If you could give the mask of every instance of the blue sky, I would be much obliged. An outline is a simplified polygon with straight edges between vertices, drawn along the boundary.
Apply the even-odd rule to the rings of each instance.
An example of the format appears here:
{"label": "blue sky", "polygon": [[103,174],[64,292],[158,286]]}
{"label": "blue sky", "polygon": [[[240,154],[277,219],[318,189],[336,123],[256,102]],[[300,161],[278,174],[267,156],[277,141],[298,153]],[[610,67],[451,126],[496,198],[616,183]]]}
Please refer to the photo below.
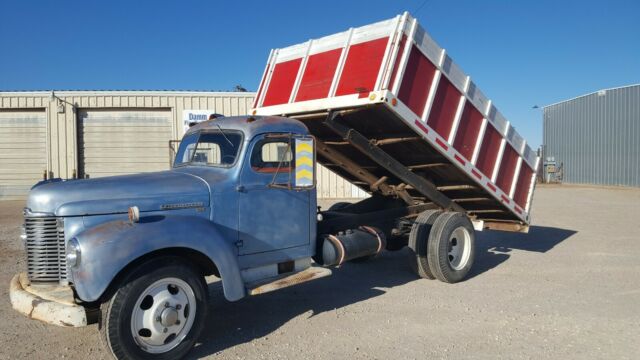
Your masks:
{"label": "blue sky", "polygon": [[548,0],[514,1],[429,0],[421,7],[423,0],[313,1],[54,1],[3,0],[0,10],[0,90],[97,89],[134,89],[230,90],[238,83],[250,90],[256,90],[270,48],[285,46],[391,17],[406,10],[415,14],[424,27],[493,101],[534,148],[540,145],[542,136],[541,110],[532,109],[533,105],[545,105],[601,89],[640,83],[640,1],[629,0],[591,1]]}

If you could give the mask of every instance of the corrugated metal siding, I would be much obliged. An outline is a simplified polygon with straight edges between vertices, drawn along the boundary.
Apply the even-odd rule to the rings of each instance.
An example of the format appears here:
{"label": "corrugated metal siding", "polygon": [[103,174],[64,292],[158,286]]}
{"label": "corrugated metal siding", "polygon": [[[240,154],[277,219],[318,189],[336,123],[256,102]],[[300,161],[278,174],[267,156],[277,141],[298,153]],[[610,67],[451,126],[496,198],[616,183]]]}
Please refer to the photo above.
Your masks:
{"label": "corrugated metal siding", "polygon": [[545,107],[544,112],[543,137],[545,157],[555,157],[556,162],[563,165],[564,183],[633,186],[640,186],[640,85],[631,86],[601,91]]}
{"label": "corrugated metal siding", "polygon": [[[248,114],[252,107],[255,93],[167,91],[59,91],[54,94],[64,102],[64,112],[58,113],[58,101],[51,98],[51,92],[37,91],[35,92],[0,92],[0,110],[7,112],[31,110],[41,111],[47,115],[47,126],[45,136],[49,143],[43,145],[46,149],[44,157],[46,168],[54,177],[70,178],[78,171],[81,154],[78,149],[79,114],[98,109],[109,110],[170,109],[172,122],[171,136],[176,140],[183,136],[182,112],[186,109],[192,110],[207,109],[228,116]],[[317,172],[318,185],[318,198],[360,198],[368,196],[365,192],[320,165]],[[40,164],[37,171],[42,172]],[[4,185],[0,178],[0,186]],[[76,108],[75,113],[71,104]]]}
{"label": "corrugated metal siding", "polygon": [[318,198],[327,199],[340,199],[363,198],[368,197],[368,194],[363,190],[358,187],[353,185],[346,180],[325,167],[321,165],[318,165],[316,174],[317,182],[317,193]]}
{"label": "corrugated metal siding", "polygon": [[155,110],[93,110],[79,112],[78,140],[79,176],[92,178],[141,172],[161,171],[169,169],[169,152],[168,145],[172,133],[171,114],[169,109]]}
{"label": "corrugated metal siding", "polygon": [[46,136],[46,115],[44,111],[0,111],[0,199],[6,200],[19,199],[25,196],[33,184],[42,179],[44,171],[47,169],[46,150],[47,141]]}

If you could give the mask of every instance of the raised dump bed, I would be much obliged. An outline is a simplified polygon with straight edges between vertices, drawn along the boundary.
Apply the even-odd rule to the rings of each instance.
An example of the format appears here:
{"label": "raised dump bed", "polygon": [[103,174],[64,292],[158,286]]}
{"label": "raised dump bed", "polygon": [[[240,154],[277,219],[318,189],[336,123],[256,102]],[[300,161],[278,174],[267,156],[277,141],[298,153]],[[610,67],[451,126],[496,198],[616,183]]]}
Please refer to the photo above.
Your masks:
{"label": "raised dump bed", "polygon": [[393,194],[417,203],[432,202],[441,207],[466,211],[469,217],[486,228],[527,232],[532,198],[539,159],[526,142],[475,84],[447,54],[407,12],[394,18],[284,48],[272,50],[260,84],[254,108],[254,115],[282,115],[302,120],[318,140],[318,162],[371,193]]}

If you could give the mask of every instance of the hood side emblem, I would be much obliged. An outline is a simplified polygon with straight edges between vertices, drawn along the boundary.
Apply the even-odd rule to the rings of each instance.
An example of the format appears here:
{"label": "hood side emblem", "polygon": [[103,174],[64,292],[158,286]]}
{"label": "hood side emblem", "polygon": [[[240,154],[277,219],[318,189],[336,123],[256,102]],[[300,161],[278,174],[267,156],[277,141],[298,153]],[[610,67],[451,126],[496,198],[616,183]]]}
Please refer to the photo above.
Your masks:
{"label": "hood side emblem", "polygon": [[200,202],[193,202],[191,203],[183,203],[169,204],[165,204],[161,205],[161,209],[166,210],[182,209],[189,208],[197,208],[204,207],[204,203]]}

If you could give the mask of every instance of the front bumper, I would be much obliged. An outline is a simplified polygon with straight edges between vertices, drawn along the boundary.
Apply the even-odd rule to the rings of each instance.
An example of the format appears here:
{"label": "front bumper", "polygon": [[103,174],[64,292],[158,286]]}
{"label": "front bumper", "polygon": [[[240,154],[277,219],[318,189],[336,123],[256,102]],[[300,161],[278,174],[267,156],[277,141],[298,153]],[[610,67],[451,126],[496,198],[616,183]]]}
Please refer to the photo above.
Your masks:
{"label": "front bumper", "polygon": [[68,327],[81,327],[88,325],[87,316],[87,312],[84,307],[75,303],[72,290],[69,286],[51,285],[31,285],[27,277],[26,273],[15,274],[11,281],[9,293],[12,306],[14,309],[30,318],[42,321],[51,324]]}

